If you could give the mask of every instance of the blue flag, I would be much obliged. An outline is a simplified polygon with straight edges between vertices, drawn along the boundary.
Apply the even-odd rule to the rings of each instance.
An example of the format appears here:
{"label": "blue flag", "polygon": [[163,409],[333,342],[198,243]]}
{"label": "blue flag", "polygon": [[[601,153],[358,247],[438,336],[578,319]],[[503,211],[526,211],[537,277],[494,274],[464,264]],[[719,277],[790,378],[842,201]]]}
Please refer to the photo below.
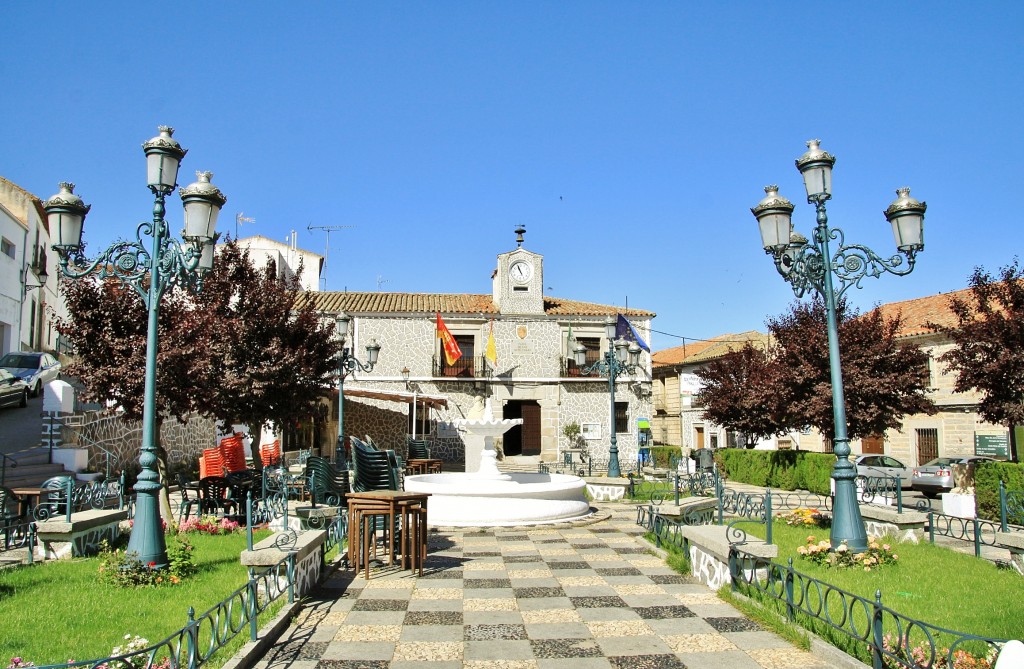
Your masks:
{"label": "blue flag", "polygon": [[650,349],[647,343],[641,337],[632,324],[622,315],[618,313],[616,327],[616,338],[620,337],[636,342],[640,348],[650,353]]}

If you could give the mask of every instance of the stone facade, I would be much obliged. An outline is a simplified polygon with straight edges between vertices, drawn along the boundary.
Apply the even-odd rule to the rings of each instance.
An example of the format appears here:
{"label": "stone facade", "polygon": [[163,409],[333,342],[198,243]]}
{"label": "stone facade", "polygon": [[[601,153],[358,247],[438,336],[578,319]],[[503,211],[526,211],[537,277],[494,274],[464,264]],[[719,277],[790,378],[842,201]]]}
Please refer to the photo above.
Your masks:
{"label": "stone facade", "polygon": [[[137,466],[142,436],[142,421],[124,421],[120,415],[108,415],[96,411],[58,416],[62,425],[60,438],[62,447],[76,447],[89,449],[89,468],[101,472],[106,471],[108,452],[110,459],[109,465],[112,473]],[[171,418],[163,420],[160,432],[160,442],[166,450],[169,464],[187,464],[198,458],[204,449],[213,447],[216,443],[216,426],[212,419],[194,415],[186,424]]]}
{"label": "stone facade", "polygon": [[[366,346],[373,340],[381,346],[378,362],[370,372],[356,371],[346,376],[344,388],[378,395],[391,393],[392,398],[345,394],[344,433],[361,437],[368,434],[377,444],[404,453],[406,435],[409,431],[411,392],[440,399],[448,405],[431,409],[428,434],[433,456],[454,464],[464,462],[465,445],[451,422],[466,417],[489,398],[496,418],[510,418],[510,411],[524,412],[523,434],[539,435],[541,461],[556,461],[568,444],[561,430],[570,422],[598,426],[586,446],[595,458],[607,458],[612,411],[607,377],[569,375],[567,361],[574,343],[569,336],[601,340],[602,353],[607,350],[604,321],[621,313],[648,340],[653,312],[551,298],[543,292],[543,257],[521,248],[500,255],[492,279],[492,294],[319,293],[311,297],[325,318],[344,312],[352,320],[346,343],[354,357],[366,361]],[[621,462],[637,460],[637,419],[651,417],[650,355],[643,352],[633,374],[621,374],[616,384],[615,401],[626,406],[626,430],[616,434]],[[436,332],[436,315],[440,313],[449,332],[464,348],[460,371],[442,363],[443,354]],[[493,366],[483,360],[489,338],[493,335],[497,364]],[[511,435],[495,441],[499,455],[507,450]],[[336,409],[329,429],[337,429]]]}

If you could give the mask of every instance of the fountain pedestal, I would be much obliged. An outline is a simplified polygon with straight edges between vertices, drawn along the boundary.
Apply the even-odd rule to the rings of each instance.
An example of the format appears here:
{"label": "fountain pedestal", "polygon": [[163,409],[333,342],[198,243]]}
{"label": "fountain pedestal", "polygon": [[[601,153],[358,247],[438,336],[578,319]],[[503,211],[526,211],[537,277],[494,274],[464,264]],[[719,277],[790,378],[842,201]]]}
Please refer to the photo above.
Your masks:
{"label": "fountain pedestal", "polygon": [[522,423],[522,419],[494,420],[488,398],[482,417],[453,421],[463,433],[466,446],[466,473],[428,474],[405,477],[405,489],[410,492],[430,493],[428,523],[433,526],[502,526],[556,522],[584,517],[590,514],[589,503],[584,495],[585,483],[581,477],[555,474],[523,473],[504,474],[498,470],[494,439],[515,425]]}

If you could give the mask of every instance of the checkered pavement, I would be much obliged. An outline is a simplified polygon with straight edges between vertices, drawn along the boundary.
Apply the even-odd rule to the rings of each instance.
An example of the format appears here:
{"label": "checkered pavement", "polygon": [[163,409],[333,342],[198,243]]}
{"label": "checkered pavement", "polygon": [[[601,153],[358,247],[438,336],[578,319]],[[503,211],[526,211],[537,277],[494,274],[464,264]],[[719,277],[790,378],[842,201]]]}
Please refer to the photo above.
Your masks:
{"label": "checkered pavement", "polygon": [[368,582],[351,571],[338,570],[323,583],[275,646],[256,665],[257,669],[345,669],[387,667],[564,668],[617,667],[632,669],[687,667],[691,669],[798,669],[827,666],[821,659],[797,649],[745,617],[704,586],[671,570],[636,537],[643,532],[635,523],[635,508],[626,504],[600,507],[593,523],[509,528],[463,528],[431,533],[424,577],[382,566]]}

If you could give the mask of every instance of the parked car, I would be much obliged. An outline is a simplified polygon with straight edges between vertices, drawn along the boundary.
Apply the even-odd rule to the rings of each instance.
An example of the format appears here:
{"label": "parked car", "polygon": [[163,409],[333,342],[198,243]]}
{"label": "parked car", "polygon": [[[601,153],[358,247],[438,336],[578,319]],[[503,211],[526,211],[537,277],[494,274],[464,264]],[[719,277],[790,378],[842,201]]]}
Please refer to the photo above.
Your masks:
{"label": "parked car", "polygon": [[0,406],[17,405],[15,406],[26,407],[28,402],[29,390],[28,385],[22,380],[4,369],[0,369]]}
{"label": "parked car", "polygon": [[914,469],[912,479],[912,489],[923,492],[926,496],[933,497],[940,493],[952,491],[954,484],[952,467],[956,464],[967,464],[994,461],[993,458],[982,456],[955,456],[936,458],[921,466]]}
{"label": "parked car", "polygon": [[909,489],[912,484],[912,473],[910,468],[894,458],[885,455],[867,454],[856,457],[855,462],[858,476],[871,477],[900,477],[900,488]]}
{"label": "parked car", "polygon": [[24,380],[30,389],[31,396],[36,397],[41,394],[43,385],[58,378],[61,370],[61,363],[52,354],[37,352],[12,352],[4,355],[0,360],[0,368],[5,369],[14,375]]}

